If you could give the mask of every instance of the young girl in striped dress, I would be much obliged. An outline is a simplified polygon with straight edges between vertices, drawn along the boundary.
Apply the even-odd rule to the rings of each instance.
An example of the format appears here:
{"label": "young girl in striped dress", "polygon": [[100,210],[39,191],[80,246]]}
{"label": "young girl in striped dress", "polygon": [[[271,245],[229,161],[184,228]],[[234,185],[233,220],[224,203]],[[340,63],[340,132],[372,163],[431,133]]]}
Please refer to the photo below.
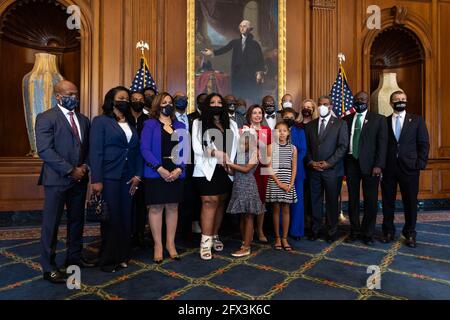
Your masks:
{"label": "young girl in striped dress", "polygon": [[[288,125],[283,122],[279,122],[275,128],[275,142],[272,151],[272,175],[269,179],[267,190],[267,203],[273,203],[273,222],[275,234],[275,240],[274,249],[279,250],[292,251],[292,247],[288,243],[287,238],[289,230],[290,218],[290,204],[297,202],[297,196],[294,183],[297,169],[297,148],[289,142],[290,131]],[[282,237],[280,237],[280,209],[282,213]]]}

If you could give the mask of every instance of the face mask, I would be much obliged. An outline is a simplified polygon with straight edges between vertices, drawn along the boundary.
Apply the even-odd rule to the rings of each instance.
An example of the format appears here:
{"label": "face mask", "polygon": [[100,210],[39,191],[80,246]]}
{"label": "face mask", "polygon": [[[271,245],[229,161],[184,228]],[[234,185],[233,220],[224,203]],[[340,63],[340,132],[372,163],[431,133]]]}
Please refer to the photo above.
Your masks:
{"label": "face mask", "polygon": [[247,115],[246,114],[246,107],[244,106],[239,106],[238,108],[237,106],[236,113],[237,113],[243,116]]}
{"label": "face mask", "polygon": [[213,116],[217,116],[222,114],[223,112],[223,108],[221,107],[210,107],[210,112]]}
{"label": "face mask", "polygon": [[292,102],[288,102],[290,101],[286,102],[285,101],[282,105],[284,110],[285,109],[293,108],[293,106]]}
{"label": "face mask", "polygon": [[357,102],[354,103],[354,107],[357,113],[361,113],[365,112],[368,108],[368,105],[365,103],[357,101]]}
{"label": "face mask", "polygon": [[138,101],[136,102],[132,102],[131,106],[134,111],[138,113],[142,112],[144,108],[145,105],[144,102]]}
{"label": "face mask", "polygon": [[236,105],[233,101],[233,103],[230,103],[226,104],[227,109],[229,113],[235,113],[236,109]]}
{"label": "face mask", "polygon": [[77,106],[78,108],[78,98],[75,96],[61,96],[61,98],[60,102],[62,106],[63,107],[68,110],[71,111],[73,111]]}
{"label": "face mask", "polygon": [[115,105],[116,109],[120,111],[120,112],[124,114],[125,113],[129,110],[129,102],[127,101],[115,101]]}
{"label": "face mask", "polygon": [[187,108],[188,104],[188,99],[185,97],[179,97],[175,99],[174,103],[176,108],[181,110],[185,110]]}
{"label": "face mask", "polygon": [[173,114],[174,110],[174,106],[171,104],[169,104],[161,108],[161,113],[165,116],[171,116]]}
{"label": "face mask", "polygon": [[146,97],[145,98],[145,105],[149,108],[151,108],[154,98],[154,96],[148,96]]}
{"label": "face mask", "polygon": [[274,114],[276,110],[274,105],[270,104],[266,104],[264,105],[265,111],[268,115],[270,115]]}
{"label": "face mask", "polygon": [[328,116],[330,112],[329,107],[324,105],[323,105],[319,106],[319,108],[320,116],[324,118]]}
{"label": "face mask", "polygon": [[292,128],[295,124],[295,120],[290,118],[288,119],[284,119],[284,122],[290,127],[288,128]]}
{"label": "face mask", "polygon": [[303,109],[302,111],[302,115],[306,118],[308,118],[312,116],[312,111],[308,109]]}
{"label": "face mask", "polygon": [[407,104],[407,102],[405,101],[399,101],[394,103],[394,110],[398,112],[402,112],[406,110]]}

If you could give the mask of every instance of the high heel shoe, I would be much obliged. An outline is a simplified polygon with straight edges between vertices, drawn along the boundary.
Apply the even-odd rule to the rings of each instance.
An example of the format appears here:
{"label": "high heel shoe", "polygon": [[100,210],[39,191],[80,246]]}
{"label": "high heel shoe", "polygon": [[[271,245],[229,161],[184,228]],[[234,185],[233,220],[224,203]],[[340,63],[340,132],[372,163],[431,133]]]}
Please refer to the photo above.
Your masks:
{"label": "high heel shoe", "polygon": [[213,243],[212,242],[213,237],[211,236],[202,235],[202,238],[200,246],[200,255],[201,259],[206,260],[211,260],[212,258],[212,251],[211,251]]}
{"label": "high heel shoe", "polygon": [[178,254],[174,256],[170,256],[170,259],[176,261],[180,261],[181,259],[181,258]]}
{"label": "high heel shoe", "polygon": [[224,247],[224,245],[222,241],[220,240],[218,235],[214,235],[213,238],[213,249],[218,252],[219,252],[223,251]]}
{"label": "high heel shoe", "polygon": [[155,258],[154,257],[153,262],[157,264],[162,264],[163,260],[163,258]]}

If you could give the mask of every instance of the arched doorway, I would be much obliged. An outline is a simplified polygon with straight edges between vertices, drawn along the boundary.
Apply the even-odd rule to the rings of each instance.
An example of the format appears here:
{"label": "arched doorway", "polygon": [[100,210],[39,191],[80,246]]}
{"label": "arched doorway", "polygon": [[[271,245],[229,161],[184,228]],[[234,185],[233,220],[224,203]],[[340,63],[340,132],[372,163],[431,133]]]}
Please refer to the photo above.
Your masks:
{"label": "arched doorway", "polygon": [[35,60],[35,54],[41,52],[50,53],[57,56],[57,63],[60,73],[67,79],[73,81],[80,88],[81,74],[81,44],[79,31],[67,29],[66,22],[69,16],[66,12],[67,8],[57,1],[36,1],[32,2],[19,0],[9,5],[0,17],[0,81],[2,85],[0,89],[0,111],[3,115],[0,127],[0,135],[4,137],[8,136],[12,139],[1,139],[0,146],[0,157],[22,157],[28,153],[30,149],[26,128],[22,92],[22,78],[32,70]]}
{"label": "arched doorway", "polygon": [[381,75],[386,72],[397,74],[397,83],[408,95],[409,104],[408,107],[408,112],[424,116],[425,90],[425,53],[422,45],[418,37],[410,30],[401,26],[392,26],[383,30],[375,37],[370,50],[370,92],[372,93],[378,88]]}

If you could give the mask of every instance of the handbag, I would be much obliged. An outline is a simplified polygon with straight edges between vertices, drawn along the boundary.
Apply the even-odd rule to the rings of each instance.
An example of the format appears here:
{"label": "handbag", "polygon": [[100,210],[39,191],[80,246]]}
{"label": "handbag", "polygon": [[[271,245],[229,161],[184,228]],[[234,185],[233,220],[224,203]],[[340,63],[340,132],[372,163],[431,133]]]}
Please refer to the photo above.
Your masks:
{"label": "handbag", "polygon": [[110,214],[109,212],[109,208],[107,203],[103,198],[101,194],[99,195],[92,194],[90,199],[87,204],[86,215],[86,221],[91,222],[105,222],[109,221]]}

